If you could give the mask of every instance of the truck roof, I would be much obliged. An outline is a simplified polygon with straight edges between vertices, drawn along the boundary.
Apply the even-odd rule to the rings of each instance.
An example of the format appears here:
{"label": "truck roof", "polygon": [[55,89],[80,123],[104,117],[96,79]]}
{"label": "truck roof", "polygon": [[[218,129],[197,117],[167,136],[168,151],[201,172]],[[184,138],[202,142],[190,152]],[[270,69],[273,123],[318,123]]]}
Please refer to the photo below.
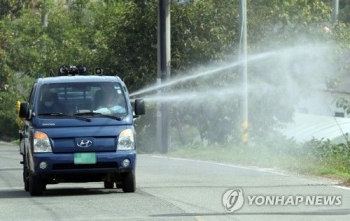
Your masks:
{"label": "truck roof", "polygon": [[84,82],[117,82],[122,83],[121,79],[117,76],[106,76],[88,75],[76,75],[72,76],[61,76],[51,77],[41,78],[37,79],[37,82],[42,84],[47,83],[65,83]]}

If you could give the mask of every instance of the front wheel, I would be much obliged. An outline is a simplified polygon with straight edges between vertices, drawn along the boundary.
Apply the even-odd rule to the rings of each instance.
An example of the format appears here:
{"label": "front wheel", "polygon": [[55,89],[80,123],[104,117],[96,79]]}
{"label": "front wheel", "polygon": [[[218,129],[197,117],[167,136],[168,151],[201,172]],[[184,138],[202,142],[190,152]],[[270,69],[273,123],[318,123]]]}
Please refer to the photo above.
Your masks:
{"label": "front wheel", "polygon": [[26,158],[24,154],[23,156],[23,179],[24,185],[24,189],[27,193],[29,190],[29,174],[26,163]]}
{"label": "front wheel", "polygon": [[135,177],[135,173],[133,172],[130,172],[122,174],[122,188],[123,192],[135,192],[136,186]]}
{"label": "front wheel", "polygon": [[32,174],[30,174],[29,177],[29,191],[31,196],[38,196],[42,195],[43,191],[44,191],[43,184],[42,180],[36,176]]}

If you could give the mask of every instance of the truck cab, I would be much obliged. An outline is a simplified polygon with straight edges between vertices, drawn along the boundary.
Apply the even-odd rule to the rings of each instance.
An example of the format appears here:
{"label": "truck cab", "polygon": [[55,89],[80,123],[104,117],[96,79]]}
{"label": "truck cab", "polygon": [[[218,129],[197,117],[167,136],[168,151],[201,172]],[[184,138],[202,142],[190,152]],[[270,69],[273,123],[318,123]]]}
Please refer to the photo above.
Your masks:
{"label": "truck cab", "polygon": [[[20,102],[19,116],[24,122],[21,132],[21,152],[22,156],[24,189],[34,196],[42,195],[48,184],[54,184],[66,182],[76,183],[83,182],[103,182],[105,189],[120,188],[125,192],[134,192],[136,187],[135,177],[136,157],[136,135],[133,123],[135,117],[145,114],[145,105],[143,99],[130,100],[127,88],[123,81],[118,76],[104,76],[72,74],[62,76],[39,78],[33,85],[28,102]],[[74,73],[74,70],[68,68],[66,72]]]}

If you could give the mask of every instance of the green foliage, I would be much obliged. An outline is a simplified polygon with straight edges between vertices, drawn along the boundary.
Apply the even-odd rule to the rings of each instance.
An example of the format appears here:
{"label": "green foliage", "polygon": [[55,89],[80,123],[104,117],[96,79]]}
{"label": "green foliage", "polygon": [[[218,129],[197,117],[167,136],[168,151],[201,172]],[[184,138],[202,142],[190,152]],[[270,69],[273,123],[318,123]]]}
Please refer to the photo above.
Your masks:
{"label": "green foliage", "polygon": [[193,4],[184,5],[172,5],[172,63],[175,74],[177,70],[185,70],[207,62],[218,61],[224,60],[225,54],[233,54],[237,50],[238,30],[238,5],[237,1],[225,1],[225,5],[220,1],[207,0],[209,1],[197,1]]}
{"label": "green foliage", "polygon": [[330,5],[325,4],[321,1],[317,0],[304,0],[282,1],[277,0],[273,1],[265,0],[258,0],[251,3],[249,9],[249,11],[253,12],[249,18],[249,36],[250,48],[272,48],[274,49],[284,47],[286,44],[291,45],[299,44],[308,39],[312,39],[312,41],[321,40],[327,41],[330,37],[323,28],[327,26],[331,29],[330,24],[331,9]]}
{"label": "green foliage", "polygon": [[[2,119],[15,122],[14,107],[15,101],[26,97],[31,84],[38,75],[47,76],[54,75],[61,64],[70,64],[85,63],[91,70],[98,66],[103,67],[106,75],[119,75],[126,83],[132,92],[154,83],[157,76],[157,25],[158,5],[157,1],[116,0],[94,1],[82,1],[78,0],[67,6],[63,1],[38,1],[38,5],[30,5],[28,1],[20,1],[25,5],[14,15],[15,1],[3,1],[0,7],[0,80],[1,102],[0,111]],[[173,78],[184,77],[232,64],[237,58],[240,44],[238,0],[205,0],[199,1],[193,0],[183,4],[173,0],[171,6],[171,74]],[[241,80],[238,68],[228,68],[217,72],[212,76],[205,76],[185,81],[165,89],[163,93],[194,95],[194,99],[178,102],[169,103],[169,107],[172,138],[179,144],[184,145],[199,142],[208,144],[240,142],[241,132],[240,126],[241,94],[236,86]],[[344,60],[339,60],[344,54],[344,48],[349,48],[349,26],[342,23],[333,27],[331,33],[323,31],[322,26],[330,21],[331,9],[330,5],[318,0],[295,0],[291,1],[271,0],[249,0],[248,5],[248,41],[250,54],[279,49],[283,47],[296,45],[309,39],[325,42],[326,44],[337,43],[338,57],[329,57],[341,68],[340,73],[348,73]],[[265,91],[258,89],[249,95],[250,136],[253,141],[257,142],[275,134],[274,130],[282,123],[290,121],[293,113],[293,99],[289,98],[290,92],[280,84],[287,69],[290,75],[296,74],[297,70],[289,70],[288,65],[272,69],[274,60],[249,64],[249,81],[253,86],[266,84],[283,89],[276,91]],[[156,151],[156,108],[154,103],[149,103],[147,115],[137,120],[138,141],[146,145],[144,151]],[[309,81],[295,81],[300,85],[308,85]],[[3,11],[5,7],[11,7],[10,14]],[[295,60],[296,63],[306,58],[301,56]]]}
{"label": "green foliage", "polygon": [[151,2],[142,8],[130,3],[123,4],[123,9],[115,18],[114,22],[115,34],[108,42],[108,47],[113,56],[109,57],[114,60],[114,62],[110,61],[112,73],[117,74],[122,77],[129,86],[131,91],[138,89],[148,84],[155,82],[157,70],[157,3]]}
{"label": "green foliage", "polygon": [[3,17],[9,16],[13,18],[19,17],[21,14],[23,9],[36,7],[35,6],[32,0],[23,0],[19,1],[15,0],[2,0],[0,3],[0,19],[5,18]]}
{"label": "green foliage", "polygon": [[341,108],[343,108],[347,113],[348,115],[350,112],[350,103],[347,99],[340,97],[342,98],[338,98],[336,101],[336,107]]}
{"label": "green foliage", "polygon": [[333,144],[328,140],[318,140],[314,139],[308,142],[305,142],[302,148],[303,152],[300,154],[305,157],[312,157],[317,160],[319,165],[325,167],[329,167],[341,172],[350,173],[350,142],[337,144]]}
{"label": "green foliage", "polygon": [[15,106],[16,102],[19,97],[17,90],[17,89],[12,82],[14,80],[11,76],[7,81],[8,85],[7,83],[1,90],[0,88],[0,122],[0,140],[3,140],[10,141],[15,137],[18,135],[18,128],[16,120],[15,122],[16,116],[16,111]]}

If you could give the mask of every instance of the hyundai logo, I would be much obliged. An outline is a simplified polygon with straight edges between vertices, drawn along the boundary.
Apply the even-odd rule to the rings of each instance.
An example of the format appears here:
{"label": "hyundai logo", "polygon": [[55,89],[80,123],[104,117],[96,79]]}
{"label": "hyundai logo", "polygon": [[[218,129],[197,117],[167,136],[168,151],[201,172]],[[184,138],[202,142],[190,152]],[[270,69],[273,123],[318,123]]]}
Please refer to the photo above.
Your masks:
{"label": "hyundai logo", "polygon": [[77,144],[78,147],[86,148],[91,146],[92,145],[92,141],[90,140],[85,140],[83,139],[77,142]]}

